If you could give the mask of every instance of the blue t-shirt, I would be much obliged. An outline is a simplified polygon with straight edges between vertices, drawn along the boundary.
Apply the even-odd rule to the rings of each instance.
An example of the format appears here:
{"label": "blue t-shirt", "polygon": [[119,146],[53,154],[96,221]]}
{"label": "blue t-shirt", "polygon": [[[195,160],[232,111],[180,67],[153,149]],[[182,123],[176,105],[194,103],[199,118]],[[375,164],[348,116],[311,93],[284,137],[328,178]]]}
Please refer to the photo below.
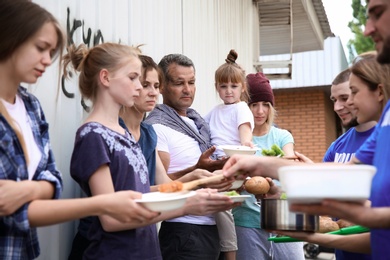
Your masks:
{"label": "blue t-shirt", "polygon": [[[372,127],[372,128],[366,131],[362,132],[358,132],[355,128],[351,128],[331,144],[326,153],[323,159],[324,162],[331,162],[346,163],[350,161],[355,155],[355,153],[373,132],[376,127]],[[371,259],[370,255],[366,254],[355,253],[337,249],[335,250],[336,260],[366,260]]]}
{"label": "blue t-shirt", "polygon": [[[376,165],[377,171],[373,178],[370,198],[372,207],[390,207],[390,100],[386,106],[380,120],[377,124],[374,132],[373,133],[356,153],[355,155],[357,159],[366,164]],[[371,251],[372,259],[389,259],[390,253],[390,229],[385,229],[371,229]]]}
{"label": "blue t-shirt", "polygon": [[[156,157],[157,135],[152,125],[141,122],[140,127],[140,138],[138,142],[141,148],[143,154],[146,160],[149,176],[149,181],[151,186],[155,185]],[[124,119],[119,118],[119,123],[124,129],[128,130],[123,120]]]}
{"label": "blue t-shirt", "polygon": [[[235,225],[250,228],[260,228],[260,207],[254,203],[256,203],[256,199],[254,195],[243,191],[242,195],[246,194],[251,196],[251,198],[246,199],[240,206],[233,208],[232,211],[234,217]],[[286,130],[277,128],[272,126],[268,134],[261,136],[253,136],[252,142],[258,147],[262,149],[270,149],[273,144],[275,144],[282,148],[289,143],[294,143],[294,140],[290,132]],[[261,151],[257,151],[256,155],[261,156]]]}
{"label": "blue t-shirt", "polygon": [[363,132],[359,132],[354,128],[350,129],[333,142],[326,152],[323,159],[324,162],[333,162],[344,163],[348,162],[352,159],[356,152],[372,133],[376,127],[372,127],[372,128],[368,130]]}
{"label": "blue t-shirt", "polygon": [[147,165],[149,174],[149,179],[150,185],[155,185],[156,169],[156,153],[157,139],[157,135],[153,127],[153,126],[147,124],[143,122],[141,122],[141,133],[140,138],[138,142],[140,146],[146,160]]}
{"label": "blue t-shirt", "polygon": [[[98,123],[93,122],[85,124],[78,129],[71,161],[70,173],[88,196],[92,196],[88,183],[89,179],[100,166],[107,164],[110,170],[111,176],[115,191],[128,190],[133,190],[145,193],[150,191],[148,172],[145,160],[139,145],[127,131],[122,135]],[[92,222],[88,232],[87,239],[91,242],[84,254],[84,259],[161,259],[161,254],[158,241],[157,231],[155,225],[150,225],[145,227],[115,232],[108,232],[104,231],[98,217],[92,217]]]}

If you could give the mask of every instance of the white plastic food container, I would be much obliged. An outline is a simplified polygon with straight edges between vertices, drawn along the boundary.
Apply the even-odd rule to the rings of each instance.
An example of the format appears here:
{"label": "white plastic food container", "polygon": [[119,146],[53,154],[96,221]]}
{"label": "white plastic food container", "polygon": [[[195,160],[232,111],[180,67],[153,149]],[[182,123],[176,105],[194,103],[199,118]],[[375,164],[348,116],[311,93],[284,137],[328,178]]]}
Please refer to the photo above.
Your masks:
{"label": "white plastic food container", "polygon": [[282,167],[278,170],[279,178],[283,189],[286,193],[289,202],[298,203],[318,203],[325,199],[334,199],[346,201],[352,201],[361,202],[369,198],[372,179],[376,171],[375,166],[363,165],[328,165],[321,164],[317,165],[294,166],[288,166]]}

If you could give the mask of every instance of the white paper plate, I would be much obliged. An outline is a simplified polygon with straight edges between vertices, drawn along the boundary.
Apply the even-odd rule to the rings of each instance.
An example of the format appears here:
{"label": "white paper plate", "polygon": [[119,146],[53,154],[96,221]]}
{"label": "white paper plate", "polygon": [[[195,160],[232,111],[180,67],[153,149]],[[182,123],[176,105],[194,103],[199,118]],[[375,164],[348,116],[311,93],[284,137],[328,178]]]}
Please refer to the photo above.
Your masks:
{"label": "white paper plate", "polygon": [[249,195],[241,195],[237,196],[228,196],[235,202],[242,202],[246,200],[246,199],[252,197]]}
{"label": "white paper plate", "polygon": [[135,199],[136,202],[141,204],[147,208],[153,211],[160,212],[174,210],[182,207],[185,203],[186,199],[190,197],[195,195],[197,193],[194,191],[184,191],[180,192],[166,193],[156,192],[146,193],[142,195],[142,199]]}
{"label": "white paper plate", "polygon": [[218,148],[223,150],[227,156],[231,156],[235,154],[242,154],[251,155],[255,154],[258,149],[259,151],[259,148],[251,148],[247,146],[235,145],[222,145],[218,146]]}

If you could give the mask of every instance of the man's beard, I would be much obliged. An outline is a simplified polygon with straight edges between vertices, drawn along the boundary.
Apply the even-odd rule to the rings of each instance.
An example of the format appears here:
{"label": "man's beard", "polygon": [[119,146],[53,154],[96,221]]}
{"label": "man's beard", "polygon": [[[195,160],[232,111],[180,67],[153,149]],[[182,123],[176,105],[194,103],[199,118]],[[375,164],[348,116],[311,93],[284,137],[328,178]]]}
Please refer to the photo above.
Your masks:
{"label": "man's beard", "polygon": [[352,121],[350,121],[345,125],[344,126],[347,130],[351,128],[359,125],[358,121],[357,123],[357,119],[356,117],[352,119],[350,120]]}
{"label": "man's beard", "polygon": [[390,63],[390,37],[389,35],[383,43],[383,47],[380,53],[378,53],[377,57],[377,61],[382,64],[386,64]]}

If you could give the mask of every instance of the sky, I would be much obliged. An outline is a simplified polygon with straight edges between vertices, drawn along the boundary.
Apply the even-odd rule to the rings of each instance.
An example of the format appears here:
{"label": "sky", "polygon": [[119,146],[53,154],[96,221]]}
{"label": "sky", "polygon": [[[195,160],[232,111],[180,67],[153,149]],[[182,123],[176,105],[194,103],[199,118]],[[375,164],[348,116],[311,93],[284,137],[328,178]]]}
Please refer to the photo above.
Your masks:
{"label": "sky", "polygon": [[332,32],[337,36],[339,36],[343,44],[346,55],[348,54],[347,44],[350,39],[354,37],[353,33],[349,30],[348,23],[353,19],[352,12],[352,8],[351,6],[352,0],[322,0],[328,19]]}

